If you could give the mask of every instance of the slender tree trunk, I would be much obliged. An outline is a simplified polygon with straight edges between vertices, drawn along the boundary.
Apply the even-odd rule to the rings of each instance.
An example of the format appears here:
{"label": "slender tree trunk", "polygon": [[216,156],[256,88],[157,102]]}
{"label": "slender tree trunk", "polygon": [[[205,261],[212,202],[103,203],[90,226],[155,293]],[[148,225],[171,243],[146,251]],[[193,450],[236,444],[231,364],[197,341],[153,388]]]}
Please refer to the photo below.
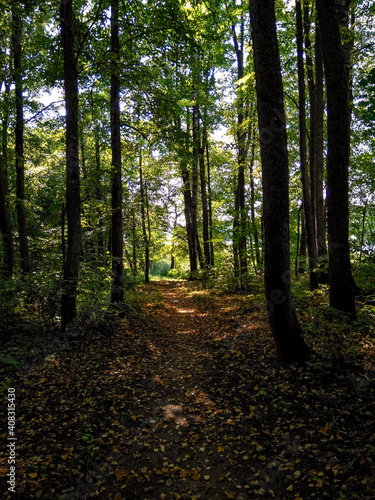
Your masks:
{"label": "slender tree trunk", "polygon": [[316,21],[315,50],[315,76],[312,54],[312,48],[309,35],[311,22],[310,17],[309,0],[304,0],[304,27],[305,37],[307,77],[310,101],[310,175],[311,195],[315,240],[318,263],[318,280],[322,283],[328,283],[328,275],[324,268],[327,262],[326,229],[326,217],[324,197],[324,101],[323,74],[323,67],[320,29]]}
{"label": "slender tree trunk", "polygon": [[192,236],[197,255],[200,263],[200,267],[204,267],[204,264],[200,248],[198,234],[198,197],[199,175],[199,110],[197,102],[197,93],[195,90],[193,96],[195,103],[192,110],[192,127],[193,139],[192,174],[191,178],[192,180],[191,185],[192,189],[191,194],[191,224]]}
{"label": "slender tree trunk", "polygon": [[302,9],[301,0],[296,0],[296,24],[298,79],[299,101],[299,138],[300,162],[303,200],[307,239],[310,282],[310,289],[313,290],[318,287],[318,276],[316,272],[317,262],[317,253],[314,226],[313,211],[311,196],[307,154],[307,135],[305,105],[306,107],[305,77],[303,51],[303,32]]}
{"label": "slender tree trunk", "polygon": [[327,118],[328,140],[327,171],[327,212],[329,256],[330,305],[349,314],[352,319],[356,316],[351,269],[349,243],[349,212],[348,177],[350,150],[350,120],[349,97],[349,65],[347,59],[347,52],[341,42],[339,12],[339,2],[330,0],[317,0],[317,9],[322,39],[323,56],[327,91]]}
{"label": "slender tree trunk", "polygon": [[[206,125],[207,119],[205,119],[203,129],[203,139],[204,147],[206,155],[207,173],[207,183],[208,203],[209,225],[210,254],[210,266],[214,268],[214,257],[213,234],[213,221],[212,198],[211,183],[210,162],[209,147],[207,130]],[[206,109],[205,114],[206,116]]]}
{"label": "slender tree trunk", "polygon": [[142,157],[142,153],[140,153],[139,164],[140,187],[141,207],[141,211],[142,227],[143,237],[145,256],[145,283],[149,283],[150,279],[149,275],[150,269],[149,244],[149,239],[147,234],[146,219],[146,215],[145,204],[146,204],[145,197],[145,192],[143,178]]}
{"label": "slender tree trunk", "polygon": [[13,230],[9,204],[9,194],[7,168],[8,162],[8,145],[7,141],[8,133],[9,109],[9,102],[10,84],[5,83],[5,90],[4,94],[5,106],[2,122],[1,136],[0,177],[0,229],[2,234],[3,244],[3,258],[1,268],[1,273],[4,277],[8,278],[12,276],[13,272],[15,258],[14,257],[14,249]]}
{"label": "slender tree trunk", "polygon": [[283,90],[280,61],[276,31],[275,0],[250,0],[250,9],[257,96],[263,184],[265,253],[265,289],[269,320],[274,338],[279,359],[285,362],[304,362],[309,354],[309,349],[304,341],[292,302],[290,283],[289,214],[289,180],[286,123],[283,98]]}
{"label": "slender tree trunk", "polygon": [[[237,141],[238,153],[237,184],[235,196],[235,208],[233,224],[233,236],[234,262],[235,272],[240,279],[241,289],[244,284],[243,281],[248,273],[247,260],[247,244],[246,240],[247,218],[245,202],[245,165],[248,152],[247,136],[248,132],[246,127],[246,123],[248,103],[246,103],[244,98],[241,94],[238,99],[237,124]],[[240,39],[238,39],[235,26],[232,26],[233,38],[237,61],[237,76],[240,81],[244,76],[244,20],[242,14],[240,28]]]}
{"label": "slender tree trunk", "polygon": [[259,240],[258,229],[256,224],[255,209],[255,190],[254,175],[255,153],[256,129],[255,124],[252,125],[251,140],[251,151],[249,167],[250,177],[250,216],[252,232],[254,240],[255,254],[255,272],[258,273],[259,268],[261,265],[261,258],[259,248]]}
{"label": "slender tree trunk", "polygon": [[[101,168],[100,147],[100,143],[98,130],[95,130],[95,172],[96,176],[95,193],[96,201],[99,206],[102,202],[102,188],[100,168]],[[104,255],[104,228],[103,219],[101,215],[101,211],[100,206],[97,210],[99,219],[98,222],[98,233],[97,240],[98,256],[102,258]]]}
{"label": "slender tree trunk", "polygon": [[[207,268],[210,266],[210,245],[209,238],[210,240],[209,231],[209,213],[207,195],[207,184],[206,177],[205,160],[204,141],[202,136],[202,141],[200,141],[199,148],[199,168],[200,178],[201,194],[202,212],[203,234],[204,267]],[[199,129],[199,138],[201,135]]]}
{"label": "slender tree trunk", "polygon": [[364,242],[365,232],[366,220],[367,208],[368,204],[368,200],[366,199],[363,209],[362,220],[361,236],[360,243],[359,263],[359,266],[361,266],[362,261],[362,257]]}
{"label": "slender tree trunk", "polygon": [[28,240],[27,233],[27,226],[25,200],[24,142],[23,96],[22,67],[21,56],[22,58],[21,43],[22,29],[20,11],[20,5],[18,0],[13,0],[12,11],[12,23],[13,27],[12,34],[12,43],[14,62],[14,76],[16,104],[15,139],[16,184],[16,201],[17,217],[20,247],[21,263],[22,271],[26,273],[30,271],[31,266],[30,261]]}
{"label": "slender tree trunk", "polygon": [[111,137],[112,159],[112,176],[111,187],[112,209],[112,278],[111,303],[117,303],[123,300],[124,277],[123,266],[123,242],[122,219],[122,195],[121,146],[120,123],[120,104],[119,99],[120,87],[118,71],[120,62],[119,60],[120,54],[118,7],[118,0],[112,0],[111,5],[111,47],[112,59],[111,82]]}
{"label": "slender tree trunk", "polygon": [[133,206],[132,213],[132,253],[133,267],[133,271],[134,279],[136,279],[137,275],[137,237],[136,224],[135,211]]}
{"label": "slender tree trunk", "polygon": [[80,190],[79,159],[78,112],[78,91],[76,61],[74,45],[74,26],[72,0],[61,0],[60,7],[60,19],[64,61],[64,79],[66,114],[66,190],[67,236],[67,246],[62,298],[62,308],[61,317],[63,331],[69,322],[73,321],[76,315],[76,295],[81,249],[81,213]]}
{"label": "slender tree trunk", "polygon": [[328,273],[325,268],[328,262],[327,245],[326,241],[327,237],[326,232],[327,232],[326,209],[324,194],[324,84],[323,61],[320,30],[319,25],[316,29],[315,54],[315,80],[314,103],[314,120],[315,128],[313,150],[312,154],[314,165],[314,192],[316,216],[316,231],[318,258],[320,270],[319,275],[320,283],[328,284]]}

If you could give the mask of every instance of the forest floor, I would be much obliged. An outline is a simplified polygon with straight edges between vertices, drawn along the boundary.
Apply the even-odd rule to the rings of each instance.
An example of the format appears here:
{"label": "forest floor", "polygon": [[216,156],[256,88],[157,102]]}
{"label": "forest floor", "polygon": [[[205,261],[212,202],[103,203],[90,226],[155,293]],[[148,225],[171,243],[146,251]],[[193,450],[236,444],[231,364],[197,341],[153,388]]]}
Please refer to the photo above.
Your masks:
{"label": "forest floor", "polygon": [[[7,491],[9,449],[5,425],[1,435],[0,490],[4,498],[79,499],[90,498],[140,500],[224,499],[375,499],[375,348],[369,339],[371,334],[375,344],[373,328],[366,324],[367,337],[335,317],[327,307],[321,316],[311,318],[314,297],[298,304],[308,341],[316,351],[306,366],[283,366],[277,362],[263,304],[255,295],[227,295],[201,289],[198,284],[175,281],[158,281],[141,287],[142,309],[129,308],[130,314],[124,319],[101,327],[86,325],[85,332],[73,340],[48,341],[49,348],[36,349],[37,341],[20,334],[13,337],[7,351],[16,358],[17,350],[30,343],[28,365],[8,359],[8,383],[13,385],[16,395],[16,494]],[[3,401],[6,405],[7,390],[2,386]],[[7,421],[3,403],[2,423]]]}

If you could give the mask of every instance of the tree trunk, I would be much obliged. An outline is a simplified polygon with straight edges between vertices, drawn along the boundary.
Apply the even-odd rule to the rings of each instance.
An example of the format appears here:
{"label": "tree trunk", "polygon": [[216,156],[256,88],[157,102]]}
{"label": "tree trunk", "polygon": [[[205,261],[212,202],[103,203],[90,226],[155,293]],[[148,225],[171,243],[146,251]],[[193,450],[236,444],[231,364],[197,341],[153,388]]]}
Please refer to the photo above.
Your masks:
{"label": "tree trunk", "polygon": [[199,109],[197,101],[197,93],[195,89],[193,97],[195,102],[192,111],[192,124],[193,144],[192,167],[192,180],[191,187],[192,185],[191,198],[191,224],[192,236],[198,257],[200,267],[203,268],[204,266],[203,256],[200,247],[198,232],[198,197],[199,175],[199,147],[200,143],[199,138]]}
{"label": "tree trunk", "polygon": [[[95,131],[95,172],[96,176],[95,191],[95,196],[99,206],[102,202],[102,189],[100,168],[101,166],[100,150],[100,146],[99,133],[96,126]],[[103,258],[104,254],[104,225],[100,207],[97,209],[98,217],[99,217],[98,224],[97,249],[99,258]]]}
{"label": "tree trunk", "polygon": [[[207,183],[208,203],[209,225],[210,254],[210,266],[214,268],[214,257],[213,234],[213,221],[212,198],[211,183],[210,162],[209,147],[207,129],[206,127],[207,119],[205,118],[203,126],[203,139],[204,149],[206,154],[207,174]],[[205,109],[205,117],[207,113]]]}
{"label": "tree trunk", "polygon": [[137,237],[136,222],[134,206],[133,205],[132,214],[132,257],[133,265],[132,263],[134,280],[136,280],[137,276]]}
{"label": "tree trunk", "polygon": [[314,225],[315,242],[318,262],[318,281],[325,284],[328,283],[328,275],[324,268],[327,262],[326,229],[326,215],[323,188],[324,190],[324,107],[323,68],[320,29],[316,21],[315,50],[315,79],[314,76],[314,67],[312,55],[312,48],[309,35],[311,22],[310,18],[309,3],[311,2],[304,0],[304,24],[306,56],[307,77],[310,101],[310,180],[312,208]]}
{"label": "tree trunk", "polygon": [[[202,213],[203,235],[204,266],[207,269],[210,265],[210,256],[209,215],[207,195],[207,184],[206,177],[205,160],[205,156],[203,135],[199,145],[199,167],[200,179],[201,193]],[[201,136],[200,129],[199,131],[199,137]]]}
{"label": "tree trunk", "polygon": [[64,280],[63,284],[61,321],[63,331],[69,322],[73,321],[76,315],[76,295],[81,249],[81,216],[79,158],[78,113],[78,94],[76,61],[74,45],[74,26],[72,0],[61,0],[60,7],[60,18],[64,63],[64,76],[66,119],[66,190],[67,236],[67,243],[66,260],[64,268]]}
{"label": "tree trunk", "polygon": [[255,153],[256,129],[255,123],[252,125],[251,140],[251,151],[249,168],[250,174],[250,217],[255,250],[255,261],[254,266],[256,274],[260,273],[258,272],[261,265],[261,258],[259,248],[259,240],[258,229],[256,224],[255,209],[255,190],[254,175]]}
{"label": "tree trunk", "polygon": [[112,224],[112,278],[111,303],[117,303],[123,300],[124,277],[123,264],[123,242],[122,219],[122,191],[121,152],[120,117],[120,109],[119,94],[120,90],[119,77],[119,54],[120,50],[119,33],[118,6],[118,0],[112,0],[111,5],[111,48],[112,58],[111,81],[111,137],[112,159],[111,197],[112,201],[112,216],[111,220]]}
{"label": "tree trunk", "polygon": [[2,141],[1,147],[0,166],[0,229],[2,234],[3,246],[3,259],[1,265],[1,273],[4,277],[8,278],[12,277],[14,265],[14,249],[13,230],[9,204],[8,202],[9,194],[7,170],[8,157],[7,152],[8,147],[7,140],[7,136],[9,116],[9,107],[8,102],[10,89],[10,85],[6,82],[4,95],[5,97],[5,108],[2,123],[1,137]]}
{"label": "tree trunk", "polygon": [[257,97],[263,184],[265,261],[265,289],[269,321],[274,338],[279,359],[285,362],[304,362],[309,354],[309,350],[302,336],[302,332],[292,302],[290,282],[289,217],[289,195],[288,191],[289,179],[286,125],[283,96],[283,90],[279,52],[276,31],[275,0],[250,0],[250,9]]}
{"label": "tree trunk", "polygon": [[323,61],[320,30],[319,26],[317,26],[315,46],[315,78],[314,101],[314,122],[315,126],[313,150],[314,174],[314,199],[316,215],[316,231],[318,258],[320,268],[319,277],[320,283],[328,284],[328,273],[325,268],[328,260],[326,238],[326,229],[327,225],[326,216],[326,209],[324,197],[324,84]]}
{"label": "tree trunk", "polygon": [[[246,126],[247,111],[248,105],[241,93],[238,98],[237,123],[237,142],[238,154],[237,185],[235,195],[235,207],[233,225],[233,238],[234,260],[235,273],[240,278],[240,287],[246,284],[244,282],[248,271],[247,262],[247,244],[246,240],[247,218],[245,202],[245,165],[248,152],[248,145],[247,140],[248,132]],[[232,26],[233,38],[237,61],[237,77],[240,81],[244,76],[244,21],[243,16],[241,13],[240,35],[240,39],[238,39],[235,26]],[[239,93],[243,92],[240,88]]]}
{"label": "tree trunk", "polygon": [[15,92],[16,110],[15,133],[15,151],[16,173],[16,204],[20,249],[22,271],[26,273],[29,272],[31,267],[30,262],[27,228],[25,200],[25,183],[24,160],[24,130],[23,107],[23,92],[21,52],[21,41],[22,31],[20,11],[20,6],[18,0],[14,0],[12,7],[12,43],[14,62],[14,74]]}
{"label": "tree trunk", "polygon": [[341,43],[338,1],[326,0],[317,0],[317,9],[322,41],[323,55],[327,92],[327,118],[328,140],[327,171],[327,209],[329,260],[330,306],[347,313],[353,320],[356,316],[351,269],[349,243],[349,212],[348,177],[350,150],[350,120],[349,97],[349,70],[346,50]]}
{"label": "tree trunk", "polygon": [[302,189],[304,210],[306,229],[308,252],[310,283],[310,290],[318,289],[318,276],[316,272],[317,262],[317,253],[314,226],[313,212],[307,156],[307,137],[305,105],[306,105],[305,78],[303,51],[303,25],[301,0],[296,0],[296,28],[297,50],[298,80],[299,106],[299,138],[300,162]]}
{"label": "tree trunk", "polygon": [[145,283],[149,283],[150,279],[149,273],[150,271],[149,245],[149,239],[147,234],[146,221],[146,212],[145,207],[146,203],[145,198],[145,192],[143,179],[142,158],[142,153],[140,153],[139,164],[140,187],[141,207],[141,211],[142,227],[143,237],[145,256],[145,271],[144,269],[145,275]]}
{"label": "tree trunk", "polygon": [[189,255],[190,271],[191,278],[197,270],[197,250],[193,233],[192,229],[191,216],[192,199],[191,194],[191,185],[188,168],[187,167],[186,160],[183,156],[180,161],[181,175],[183,182],[184,210],[186,229],[188,244]]}

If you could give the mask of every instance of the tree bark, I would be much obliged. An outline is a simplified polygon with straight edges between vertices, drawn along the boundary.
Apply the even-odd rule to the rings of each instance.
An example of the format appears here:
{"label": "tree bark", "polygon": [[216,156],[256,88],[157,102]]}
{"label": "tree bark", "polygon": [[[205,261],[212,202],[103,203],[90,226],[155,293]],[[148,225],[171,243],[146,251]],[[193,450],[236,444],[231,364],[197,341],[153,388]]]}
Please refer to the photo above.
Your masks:
{"label": "tree bark", "polygon": [[67,245],[66,260],[64,268],[64,277],[62,299],[61,325],[63,330],[69,322],[73,321],[76,315],[76,295],[81,249],[81,213],[80,190],[79,157],[78,112],[78,93],[76,60],[74,44],[74,26],[72,0],[61,0],[60,7],[60,18],[64,63],[64,76],[66,119],[66,202],[67,224]]}
{"label": "tree bark", "polygon": [[22,60],[21,62],[22,52],[21,44],[22,28],[20,10],[20,6],[18,0],[14,0],[12,7],[12,45],[14,61],[14,75],[15,91],[16,111],[15,134],[15,153],[16,175],[16,205],[21,261],[21,267],[23,272],[28,273],[31,269],[27,231],[27,225],[25,201],[25,180],[24,157],[24,130],[23,105]]}
{"label": "tree bark", "polygon": [[117,303],[123,300],[124,277],[123,264],[123,242],[122,219],[122,177],[121,164],[122,160],[121,153],[120,114],[120,108],[119,95],[120,91],[119,72],[119,62],[120,53],[118,7],[118,0],[112,0],[111,5],[111,48],[112,58],[111,81],[111,137],[112,159],[111,197],[112,203],[112,215],[111,219],[112,229],[112,278],[111,303]]}
{"label": "tree bark", "polygon": [[347,51],[341,42],[340,29],[340,20],[343,16],[338,1],[326,0],[317,0],[317,10],[322,40],[323,56],[327,93],[327,119],[328,141],[327,168],[327,210],[329,261],[330,306],[347,313],[353,320],[356,316],[354,295],[352,286],[353,282],[351,271],[349,240],[349,198],[348,191],[349,185],[348,178],[350,151],[350,119],[349,96],[349,66],[347,58]]}
{"label": "tree bark", "polygon": [[265,289],[269,321],[276,345],[277,355],[280,360],[288,363],[305,361],[309,354],[309,349],[304,340],[292,302],[290,282],[289,217],[289,180],[286,123],[283,98],[283,90],[279,52],[276,31],[275,0],[250,0],[250,12],[256,82],[262,168],[263,188],[265,260]]}

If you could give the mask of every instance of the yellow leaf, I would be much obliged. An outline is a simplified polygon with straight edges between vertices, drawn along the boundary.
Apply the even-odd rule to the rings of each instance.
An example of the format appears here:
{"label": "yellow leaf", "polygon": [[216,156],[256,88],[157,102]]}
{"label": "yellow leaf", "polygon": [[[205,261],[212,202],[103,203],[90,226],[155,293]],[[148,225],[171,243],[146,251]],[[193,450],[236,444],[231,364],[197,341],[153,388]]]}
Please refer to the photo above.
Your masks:
{"label": "yellow leaf", "polygon": [[224,452],[225,449],[224,446],[220,445],[219,447],[218,445],[218,450],[216,451],[220,452]]}
{"label": "yellow leaf", "polygon": [[122,500],[122,498],[121,493],[117,492],[114,498],[114,500]]}
{"label": "yellow leaf", "polygon": [[229,492],[225,491],[224,493],[226,494],[227,498],[232,499],[234,499],[234,496],[232,492]]}
{"label": "yellow leaf", "polygon": [[211,479],[210,478],[210,475],[204,475],[204,479],[207,480]]}
{"label": "yellow leaf", "polygon": [[293,484],[291,484],[287,489],[286,487],[286,491],[291,492],[293,491]]}
{"label": "yellow leaf", "polygon": [[119,481],[124,477],[126,476],[126,472],[124,470],[118,469],[117,468],[115,475],[116,473],[116,480]]}
{"label": "yellow leaf", "polygon": [[33,479],[37,477],[38,474],[35,472],[31,473],[28,474],[30,478],[34,478]]}
{"label": "yellow leaf", "polygon": [[61,455],[62,458],[65,462],[66,458],[67,460],[68,454],[63,454],[65,455]]}

